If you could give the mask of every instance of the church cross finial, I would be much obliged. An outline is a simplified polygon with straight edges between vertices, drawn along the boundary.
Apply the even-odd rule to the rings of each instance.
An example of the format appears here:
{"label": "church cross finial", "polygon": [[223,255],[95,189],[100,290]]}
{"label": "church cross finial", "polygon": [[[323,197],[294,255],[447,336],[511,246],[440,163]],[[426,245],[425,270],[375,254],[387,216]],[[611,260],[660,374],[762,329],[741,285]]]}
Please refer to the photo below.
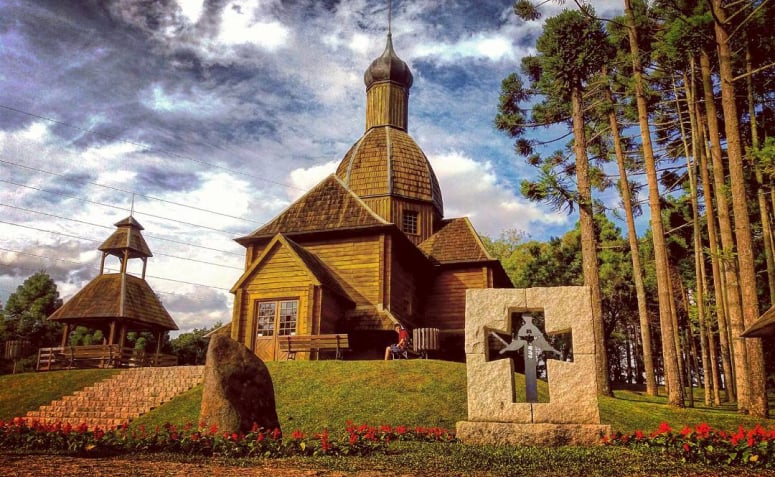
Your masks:
{"label": "church cross finial", "polygon": [[388,0],[388,34],[390,35],[392,34],[391,30],[392,16],[392,0]]}

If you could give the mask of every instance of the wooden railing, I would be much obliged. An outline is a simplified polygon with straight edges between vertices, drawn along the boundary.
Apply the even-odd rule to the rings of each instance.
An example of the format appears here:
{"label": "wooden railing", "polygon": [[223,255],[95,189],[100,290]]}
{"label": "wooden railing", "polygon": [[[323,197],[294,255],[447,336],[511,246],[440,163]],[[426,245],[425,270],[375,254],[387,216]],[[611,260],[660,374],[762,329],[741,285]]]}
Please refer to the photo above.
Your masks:
{"label": "wooden railing", "polygon": [[40,348],[38,353],[37,370],[42,371],[61,369],[86,368],[148,367],[171,366],[177,365],[177,357],[172,355],[148,353],[130,348],[121,348],[117,345],[86,345],[80,346]]}

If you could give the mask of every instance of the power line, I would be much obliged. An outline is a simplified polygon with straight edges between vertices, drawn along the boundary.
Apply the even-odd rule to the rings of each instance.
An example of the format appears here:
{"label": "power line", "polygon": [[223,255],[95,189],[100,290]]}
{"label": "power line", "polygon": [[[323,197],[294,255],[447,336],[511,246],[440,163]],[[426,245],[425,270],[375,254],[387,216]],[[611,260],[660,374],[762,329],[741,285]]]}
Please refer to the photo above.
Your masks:
{"label": "power line", "polygon": [[[84,265],[83,263],[70,260],[45,256],[6,248],[0,247],[1,250],[22,255],[29,256],[45,260],[52,260],[80,265]],[[146,274],[147,277],[178,283],[215,289],[226,291],[230,291],[230,289],[209,285],[173,279]],[[114,271],[118,270],[108,268],[108,270]],[[95,269],[94,265],[89,268]],[[22,269],[27,267],[18,267]]]}
{"label": "power line", "polygon": [[[258,224],[263,224],[257,221],[210,210],[190,205],[178,203],[173,201],[156,197],[145,195],[135,191],[127,190],[90,181],[85,182],[89,184],[124,193],[133,194],[147,199],[154,200],[174,205],[209,213],[220,216]],[[37,172],[39,172],[60,177],[70,182],[74,182],[67,175],[28,166],[0,159],[0,163],[9,165]]]}
{"label": "power line", "polygon": [[[242,253],[232,252],[214,248],[165,238],[149,234],[144,234],[145,236],[156,240],[165,241],[173,243],[222,253],[231,255],[242,256]],[[92,239],[69,234],[62,232],[43,229],[26,225],[0,220],[0,223],[58,235],[66,236],[67,237],[99,243],[99,240]],[[110,229],[111,227],[95,224],[55,215],[0,203],[0,206],[9,207],[24,211],[48,216],[64,220],[77,222],[102,228]]]}
{"label": "power line", "polygon": [[[63,193],[49,190],[37,187],[6,180],[0,178],[0,182],[2,182],[47,193],[81,201],[87,203],[129,212],[132,213],[132,209],[127,209],[123,207],[102,203]],[[134,213],[137,214],[190,226],[207,229],[216,232],[232,236],[234,235],[234,233],[223,230],[210,227],[203,225],[191,223],[179,220],[134,210]]]}
{"label": "power line", "polygon": [[[117,135],[112,135],[101,133],[88,129],[70,124],[66,122],[29,112],[5,105],[0,104],[0,108],[46,121],[74,129],[89,134],[121,142],[139,147],[146,151],[154,151],[148,145],[122,138]],[[236,170],[174,152],[161,149],[156,149],[157,152],[170,155],[170,156],[194,162],[242,176],[247,176],[254,179],[297,190],[303,190],[303,189],[290,185],[245,172]]]}

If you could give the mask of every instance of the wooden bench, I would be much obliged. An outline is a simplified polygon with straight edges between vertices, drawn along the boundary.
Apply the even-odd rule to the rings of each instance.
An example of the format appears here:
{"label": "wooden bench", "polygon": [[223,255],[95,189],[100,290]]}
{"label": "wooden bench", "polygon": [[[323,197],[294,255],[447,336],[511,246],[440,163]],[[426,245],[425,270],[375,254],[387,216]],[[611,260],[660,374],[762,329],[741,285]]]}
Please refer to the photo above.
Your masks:
{"label": "wooden bench", "polygon": [[349,349],[349,342],[347,334],[322,334],[320,335],[289,335],[280,337],[280,349],[287,351],[287,360],[294,360],[297,352],[310,352],[314,350],[320,351],[325,350],[336,350],[336,359],[342,359],[342,351]]}

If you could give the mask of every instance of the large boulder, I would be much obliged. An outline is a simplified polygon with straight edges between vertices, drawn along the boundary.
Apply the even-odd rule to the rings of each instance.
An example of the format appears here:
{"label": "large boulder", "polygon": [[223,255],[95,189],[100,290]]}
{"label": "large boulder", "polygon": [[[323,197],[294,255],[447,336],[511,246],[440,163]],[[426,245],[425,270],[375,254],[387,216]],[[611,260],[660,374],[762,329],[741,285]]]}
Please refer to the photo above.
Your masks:
{"label": "large boulder", "polygon": [[280,429],[276,409],[274,391],[271,377],[263,361],[241,344],[224,335],[213,335],[209,344],[206,358],[203,393],[199,420],[209,425],[216,425],[218,430],[231,433],[249,432],[255,424],[267,430]]}

